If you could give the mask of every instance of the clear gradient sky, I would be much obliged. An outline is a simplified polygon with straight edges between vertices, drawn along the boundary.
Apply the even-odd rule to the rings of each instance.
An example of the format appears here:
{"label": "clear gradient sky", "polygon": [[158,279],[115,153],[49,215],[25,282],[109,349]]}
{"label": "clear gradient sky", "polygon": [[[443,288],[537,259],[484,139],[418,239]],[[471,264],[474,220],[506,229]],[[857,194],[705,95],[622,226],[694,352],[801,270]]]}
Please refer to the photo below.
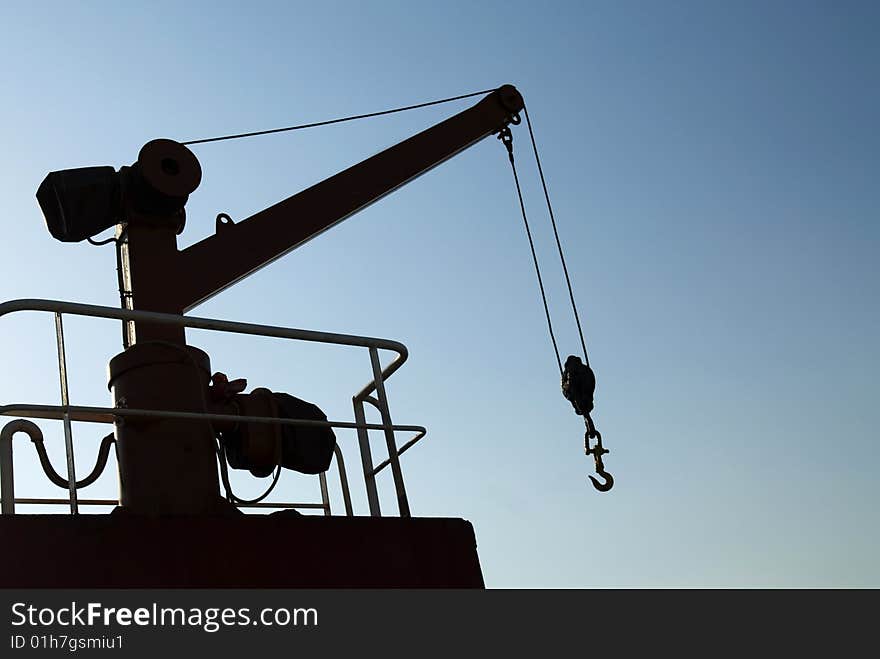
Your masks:
{"label": "clear gradient sky", "polygon": [[[132,164],[142,143],[159,136],[184,140],[368,112],[513,83],[522,91],[532,115],[598,383],[595,419],[611,452],[605,460],[617,483],[605,496],[589,486],[592,463],[582,453],[583,424],[562,396],[506,157],[495,139],[485,141],[195,310],[196,315],[399,339],[410,348],[410,361],[388,383],[394,421],[427,425],[430,435],[403,460],[414,515],[464,517],[474,523],[486,582],[489,587],[696,586],[880,586],[877,462],[878,278],[880,175],[880,8],[873,2],[506,2],[202,2],[3,2],[0,6],[0,193],[2,216],[0,299],[43,297],[117,306],[113,249],[57,243],[47,233],[33,193],[48,171],[72,167]],[[468,102],[321,129],[194,147],[205,174],[191,199],[182,247],[209,235],[218,211],[243,218],[452,114]],[[350,397],[370,378],[367,353],[190,333],[190,342],[211,352],[214,369],[316,402],[334,419],[351,420]],[[58,403],[51,317],[32,314],[0,320],[0,401]],[[520,172],[563,352],[579,347],[524,127],[514,129]],[[72,401],[107,405],[106,361],[122,347],[114,323],[69,319]],[[58,493],[39,481],[28,442],[20,440],[17,487],[20,496]],[[366,514],[354,434],[340,431],[359,514]],[[91,468],[102,427],[77,426],[79,476]],[[281,498],[318,497],[316,480],[290,473],[281,478]],[[43,425],[59,470],[63,461],[61,425]],[[115,476],[110,472],[83,496],[114,496]],[[241,494],[257,494],[265,483],[236,478]],[[384,511],[394,512],[390,480],[382,481]]]}

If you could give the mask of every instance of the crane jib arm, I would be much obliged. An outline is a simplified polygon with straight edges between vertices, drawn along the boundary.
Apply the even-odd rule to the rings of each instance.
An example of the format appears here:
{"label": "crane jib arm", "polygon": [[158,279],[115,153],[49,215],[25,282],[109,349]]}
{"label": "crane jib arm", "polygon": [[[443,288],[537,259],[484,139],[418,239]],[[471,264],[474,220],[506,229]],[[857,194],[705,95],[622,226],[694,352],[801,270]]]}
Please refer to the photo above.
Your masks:
{"label": "crane jib arm", "polygon": [[512,117],[523,109],[523,99],[512,85],[504,85],[468,109],[434,126],[237,223],[218,223],[216,234],[193,245],[178,253],[177,271],[180,276],[175,296],[181,311],[189,310],[263,267],[484,138],[499,131],[511,122]]}

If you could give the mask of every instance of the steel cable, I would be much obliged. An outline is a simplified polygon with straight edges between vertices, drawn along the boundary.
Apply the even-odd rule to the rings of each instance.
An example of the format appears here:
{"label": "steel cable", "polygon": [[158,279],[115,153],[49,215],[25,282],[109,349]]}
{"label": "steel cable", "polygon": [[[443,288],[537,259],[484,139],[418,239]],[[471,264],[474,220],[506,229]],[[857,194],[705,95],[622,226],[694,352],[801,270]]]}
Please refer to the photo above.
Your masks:
{"label": "steel cable", "polygon": [[391,114],[431,106],[491,93],[495,89],[490,89],[462,95],[376,112],[350,116],[317,122],[272,129],[235,134],[216,137],[193,140],[181,142],[185,145],[192,145],[264,135],[322,126]]}

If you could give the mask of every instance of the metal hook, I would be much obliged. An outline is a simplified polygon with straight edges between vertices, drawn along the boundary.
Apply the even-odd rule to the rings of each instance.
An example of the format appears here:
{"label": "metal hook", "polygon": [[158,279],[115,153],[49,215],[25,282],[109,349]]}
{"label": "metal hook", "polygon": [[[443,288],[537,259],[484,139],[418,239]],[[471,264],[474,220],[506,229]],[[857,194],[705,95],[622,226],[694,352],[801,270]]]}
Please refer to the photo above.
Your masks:
{"label": "metal hook", "polygon": [[[585,436],[585,454],[594,456],[595,467],[597,475],[605,480],[604,484],[590,474],[589,478],[596,489],[601,492],[608,492],[613,486],[614,480],[611,474],[605,471],[602,456],[610,452],[602,446],[602,440],[601,435],[595,428],[588,413],[585,417],[585,422],[587,429]],[[590,449],[589,438],[596,438],[596,446]]]}
{"label": "metal hook", "polygon": [[597,474],[605,479],[606,483],[602,483],[590,474],[589,478],[596,489],[601,492],[608,492],[613,486],[614,480],[611,474],[597,468]]}

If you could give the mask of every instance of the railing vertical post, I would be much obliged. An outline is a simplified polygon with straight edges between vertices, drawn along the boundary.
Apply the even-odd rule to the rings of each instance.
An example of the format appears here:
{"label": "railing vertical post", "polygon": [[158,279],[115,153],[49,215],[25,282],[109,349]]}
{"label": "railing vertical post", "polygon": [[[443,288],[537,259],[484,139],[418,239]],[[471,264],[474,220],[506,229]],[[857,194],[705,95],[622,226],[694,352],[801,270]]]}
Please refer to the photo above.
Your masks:
{"label": "railing vertical post", "polygon": [[353,400],[355,419],[358,426],[357,430],[366,491],[370,513],[374,517],[380,517],[381,513],[369,441],[367,428],[362,427],[366,422],[363,399],[355,398]]}
{"label": "railing vertical post", "polygon": [[13,461],[13,454],[12,441],[15,430],[13,430],[15,422],[13,421],[5,426],[0,434],[0,514],[5,515],[12,515],[15,511],[14,486]]}
{"label": "railing vertical post", "polygon": [[388,403],[385,389],[383,376],[377,348],[371,347],[369,348],[373,371],[375,388],[379,404],[379,408],[382,419],[390,463],[398,501],[399,513],[401,517],[410,517],[410,511],[404,485]]}
{"label": "railing vertical post", "polygon": [[[78,507],[72,433],[72,428],[69,413],[66,409],[63,413],[63,424],[64,428],[68,483],[71,514],[78,514]],[[68,379],[66,369],[66,361],[62,317],[61,312],[55,312],[55,323],[62,405],[65,408],[69,407]]]}
{"label": "railing vertical post", "polygon": [[331,516],[331,511],[326,473],[327,472],[320,472],[319,478],[323,508],[325,516]]}
{"label": "railing vertical post", "polygon": [[337,444],[334,448],[334,452],[337,462],[337,467],[339,472],[340,482],[346,515],[350,517],[353,516],[353,511],[349,487],[345,465],[341,450]]}

